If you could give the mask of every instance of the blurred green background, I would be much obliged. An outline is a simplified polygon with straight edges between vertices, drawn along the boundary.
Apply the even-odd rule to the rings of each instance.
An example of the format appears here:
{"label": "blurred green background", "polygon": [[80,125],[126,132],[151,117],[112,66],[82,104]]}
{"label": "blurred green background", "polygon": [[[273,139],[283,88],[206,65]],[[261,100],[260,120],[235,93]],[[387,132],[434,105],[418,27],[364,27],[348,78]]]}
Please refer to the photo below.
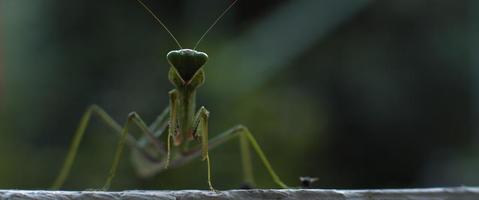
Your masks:
{"label": "blurred green background", "polygon": [[[211,110],[210,125],[211,137],[228,128],[240,123],[248,126],[264,149],[278,173],[288,185],[299,185],[298,176],[314,176],[319,178],[317,188],[374,188],[479,185],[479,56],[479,5],[478,1],[386,0],[379,1],[357,0],[274,0],[254,1],[240,0],[202,42],[199,49],[209,54],[210,60],[206,67],[206,84],[199,89],[198,103]],[[0,0],[0,188],[48,188],[60,167],[79,119],[87,106],[94,103],[104,108],[120,123],[124,122],[129,112],[136,111],[148,122],[152,121],[168,103],[167,93],[172,87],[167,78],[168,65],[165,58],[167,52],[177,48],[171,38],[135,0],[116,1]],[[196,1],[192,0],[146,0],[147,4],[160,16],[184,46],[191,48],[203,32],[231,1],[227,0]],[[117,138],[97,118],[93,118],[65,189],[100,188],[107,176]],[[198,159],[184,167],[167,171],[149,179],[138,179],[129,161],[129,153],[125,153],[112,189],[206,189],[206,165]],[[241,182],[240,158],[237,140],[211,151],[214,185],[219,189],[239,188]],[[259,188],[276,187],[255,155],[255,172]]]}

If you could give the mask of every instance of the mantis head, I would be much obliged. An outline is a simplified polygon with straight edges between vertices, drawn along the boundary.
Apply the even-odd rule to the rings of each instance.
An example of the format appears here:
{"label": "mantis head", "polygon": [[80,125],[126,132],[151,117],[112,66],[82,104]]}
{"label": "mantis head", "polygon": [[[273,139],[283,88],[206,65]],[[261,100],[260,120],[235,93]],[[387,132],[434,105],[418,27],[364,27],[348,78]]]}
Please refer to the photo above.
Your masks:
{"label": "mantis head", "polygon": [[171,50],[167,55],[167,59],[171,66],[169,77],[170,81],[176,86],[179,87],[189,85],[196,87],[200,85],[204,82],[204,72],[202,69],[203,65],[207,62],[208,56],[206,53],[194,50],[189,49]]}
{"label": "mantis head", "polygon": [[208,55],[206,53],[195,50],[203,39],[207,34],[238,0],[234,0],[219,16],[209,27],[200,38],[197,42],[193,49],[183,49],[181,45],[175,37],[158,16],[154,14],[152,10],[145,5],[142,0],[137,0],[156,20],[168,33],[178,46],[181,50],[176,50],[170,51],[167,55],[167,59],[171,66],[169,73],[169,79],[175,86],[179,88],[183,88],[187,86],[190,88],[195,88],[203,84],[204,80],[204,70],[202,70],[202,66],[206,63],[208,59]]}

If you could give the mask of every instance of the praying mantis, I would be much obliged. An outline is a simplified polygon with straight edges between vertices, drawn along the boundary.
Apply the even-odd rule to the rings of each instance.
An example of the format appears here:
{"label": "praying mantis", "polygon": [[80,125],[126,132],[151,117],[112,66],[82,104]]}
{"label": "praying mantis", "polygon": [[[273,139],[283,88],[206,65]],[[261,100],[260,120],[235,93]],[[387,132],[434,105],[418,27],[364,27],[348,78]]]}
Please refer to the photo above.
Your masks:
{"label": "praying mantis", "polygon": [[[195,158],[199,157],[207,163],[207,182],[210,190],[215,190],[212,184],[211,167],[209,154],[210,150],[234,138],[239,138],[244,180],[247,184],[254,184],[250,153],[251,146],[259,157],[275,183],[282,188],[288,188],[274,171],[270,163],[257,141],[246,126],[238,125],[209,140],[208,135],[208,125],[209,111],[202,105],[196,112],[196,90],[205,82],[205,73],[204,66],[208,59],[208,54],[195,50],[204,37],[211,29],[238,0],[233,1],[219,16],[200,38],[193,49],[184,49],[166,26],[142,0],[136,1],[151,14],[173,39],[180,49],[171,51],[166,56],[170,66],[168,78],[175,88],[169,92],[169,105],[154,121],[151,125],[147,125],[137,113],[133,112],[128,115],[127,120],[122,126],[100,107],[96,105],[89,106],[82,116],[78,127],[75,132],[68,152],[60,171],[52,186],[52,190],[61,188],[69,174],[85,131],[92,115],[96,115],[119,136],[112,164],[106,181],[102,189],[108,190],[115,175],[125,144],[133,150],[133,164],[140,176],[151,176],[170,168],[175,168],[186,164]],[[129,128],[133,125],[137,126],[142,133],[142,137],[136,138],[129,134]],[[166,144],[159,139],[164,134],[168,134]],[[190,147],[196,142],[196,146]]]}

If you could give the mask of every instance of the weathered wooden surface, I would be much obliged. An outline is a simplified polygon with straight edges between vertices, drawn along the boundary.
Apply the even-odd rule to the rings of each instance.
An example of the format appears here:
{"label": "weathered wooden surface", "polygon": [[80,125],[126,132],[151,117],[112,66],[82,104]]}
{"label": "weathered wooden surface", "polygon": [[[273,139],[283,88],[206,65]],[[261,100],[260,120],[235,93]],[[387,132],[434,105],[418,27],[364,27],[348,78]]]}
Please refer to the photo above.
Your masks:
{"label": "weathered wooden surface", "polygon": [[84,199],[107,200],[120,199],[139,200],[154,199],[165,200],[176,199],[180,200],[197,199],[215,199],[219,200],[232,199],[248,199],[255,200],[264,199],[285,200],[289,199],[340,200],[440,200],[479,200],[479,187],[456,187],[454,188],[437,188],[415,189],[396,189],[374,190],[340,190],[304,189],[293,189],[275,190],[271,189],[253,190],[232,190],[216,192],[195,190],[165,191],[141,191],[137,190],[114,192],[88,191],[56,191],[34,190],[0,190],[0,199],[10,199],[14,200],[33,199]]}

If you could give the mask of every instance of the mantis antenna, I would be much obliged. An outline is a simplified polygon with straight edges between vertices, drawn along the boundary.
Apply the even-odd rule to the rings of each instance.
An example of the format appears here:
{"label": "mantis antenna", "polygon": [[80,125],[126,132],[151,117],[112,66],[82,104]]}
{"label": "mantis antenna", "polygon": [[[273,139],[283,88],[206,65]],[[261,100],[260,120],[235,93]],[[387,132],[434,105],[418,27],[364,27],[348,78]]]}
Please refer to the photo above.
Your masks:
{"label": "mantis antenna", "polygon": [[171,32],[166,26],[159,18],[157,15],[156,16],[150,8],[149,10],[149,7],[144,4],[142,0],[137,0],[151,15],[155,18],[158,23],[160,23],[161,26],[166,30],[176,43],[180,49],[183,49],[179,42],[178,41]]}
{"label": "mantis antenna", "polygon": [[212,24],[204,33],[197,42],[194,47],[193,50],[197,50],[196,49],[200,43],[207,34],[217,23],[228,11],[228,10],[234,6],[234,4],[239,0],[234,0],[216,19]]}

